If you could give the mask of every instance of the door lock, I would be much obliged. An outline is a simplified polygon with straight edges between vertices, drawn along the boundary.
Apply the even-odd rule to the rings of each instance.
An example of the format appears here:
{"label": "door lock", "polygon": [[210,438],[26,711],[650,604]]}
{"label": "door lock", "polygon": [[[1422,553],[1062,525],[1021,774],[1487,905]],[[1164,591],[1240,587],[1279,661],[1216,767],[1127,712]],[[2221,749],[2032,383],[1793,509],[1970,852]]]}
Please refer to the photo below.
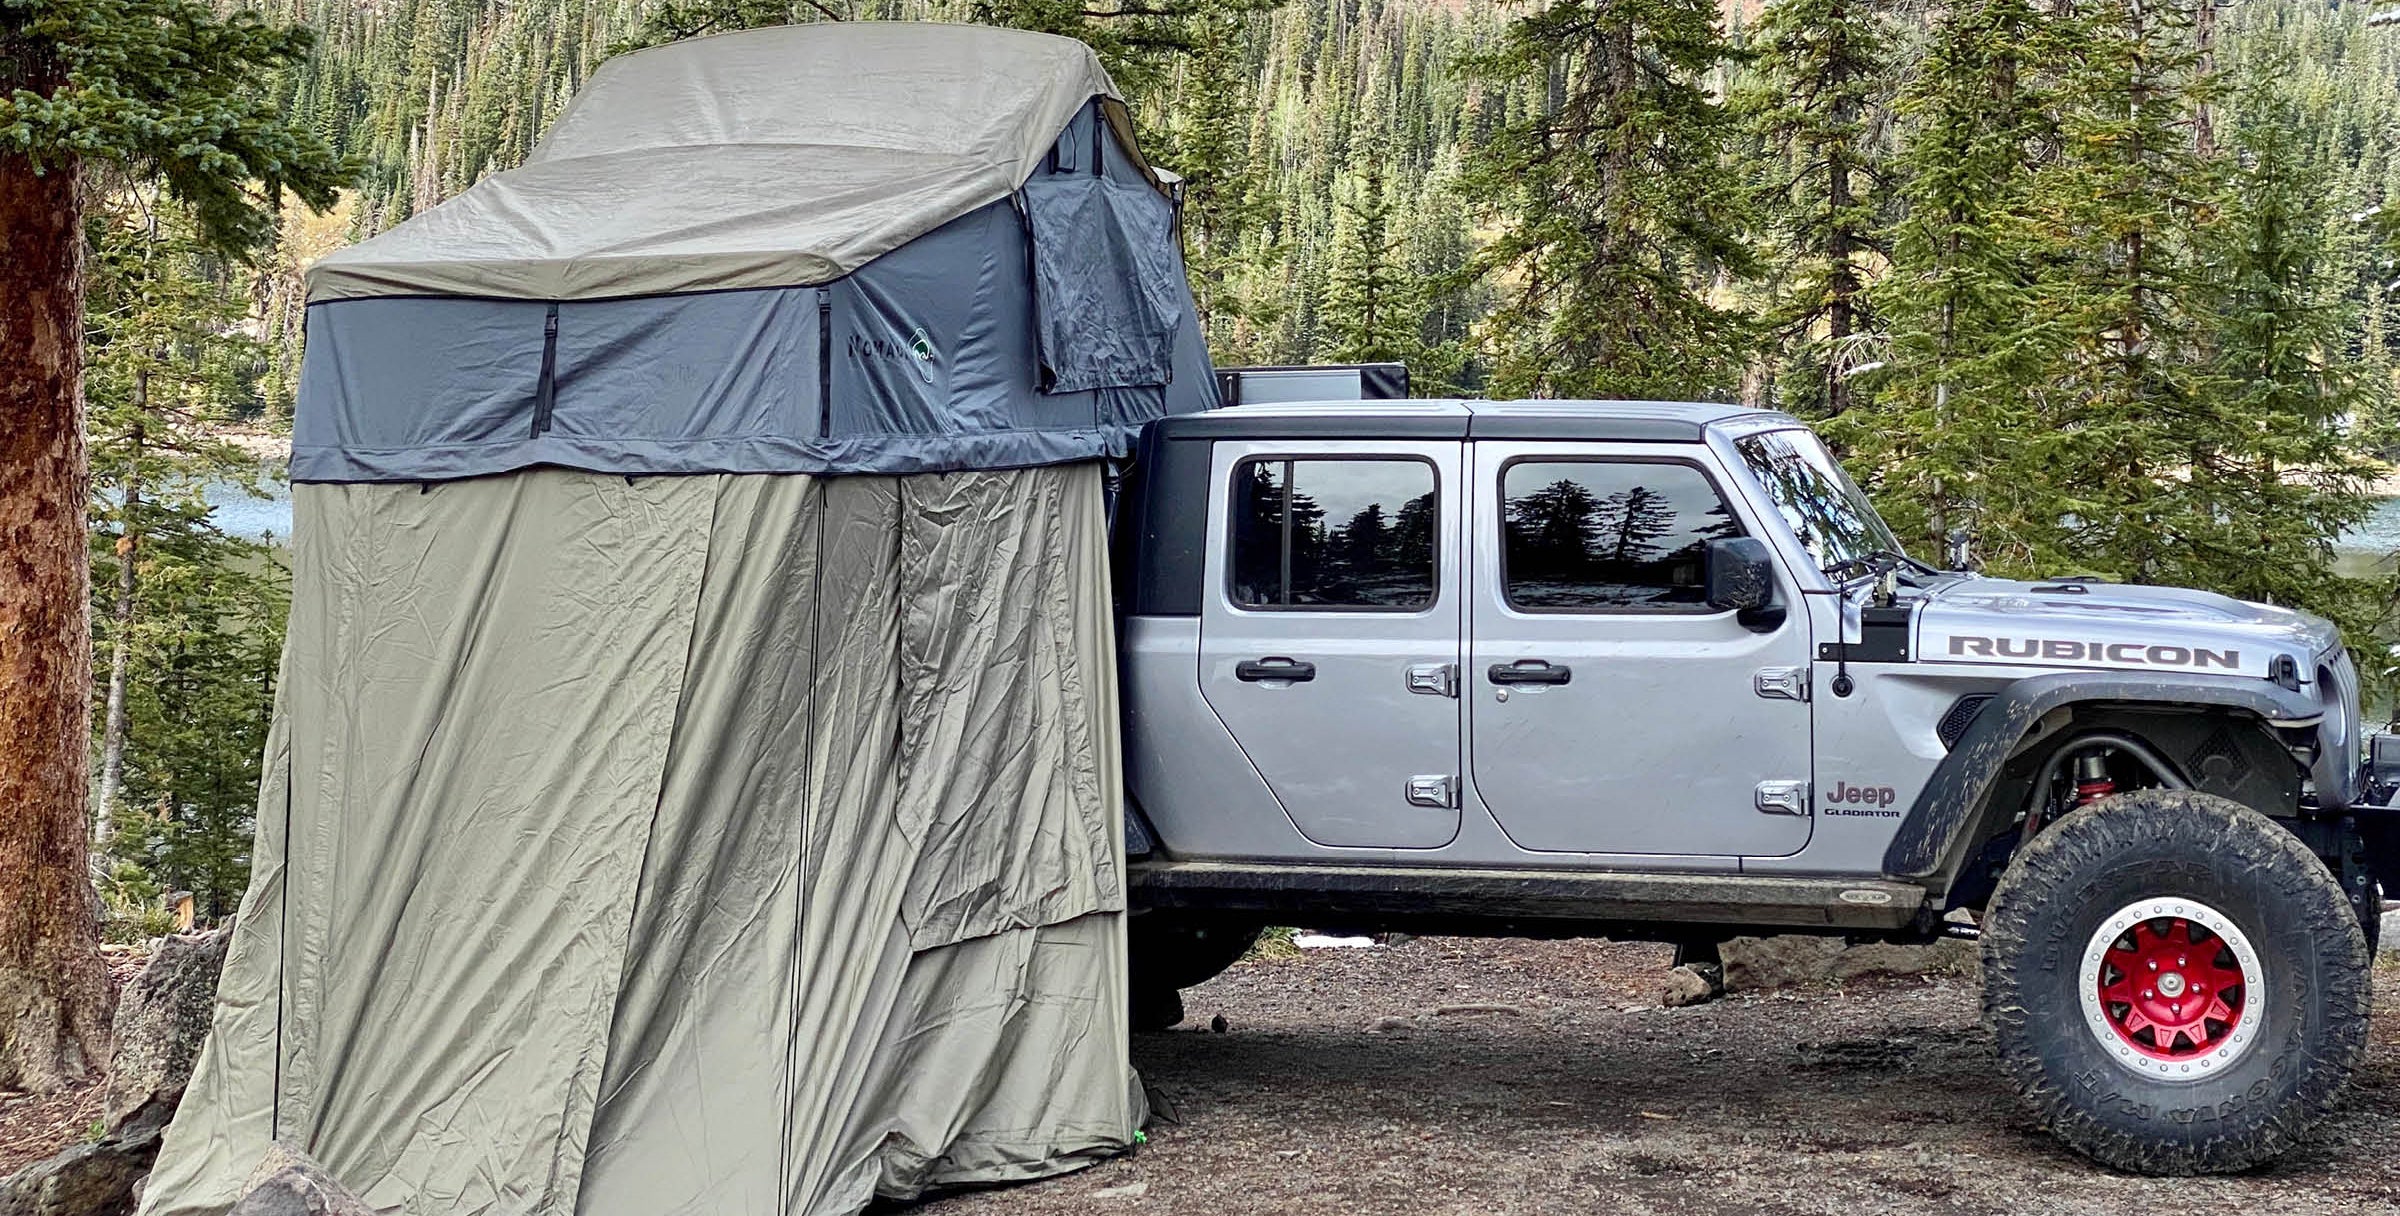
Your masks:
{"label": "door lock", "polygon": [[1760,782],[1756,787],[1755,806],[1762,813],[1805,817],[1809,812],[1810,782],[1797,780],[1772,780]]}
{"label": "door lock", "polygon": [[1458,805],[1458,777],[1448,774],[1413,775],[1406,781],[1406,799],[1413,806],[1440,809],[1456,809]]}
{"label": "door lock", "polygon": [[1405,678],[1408,691],[1413,694],[1448,697],[1456,697],[1458,693],[1457,665],[1453,663],[1423,663],[1407,666]]}

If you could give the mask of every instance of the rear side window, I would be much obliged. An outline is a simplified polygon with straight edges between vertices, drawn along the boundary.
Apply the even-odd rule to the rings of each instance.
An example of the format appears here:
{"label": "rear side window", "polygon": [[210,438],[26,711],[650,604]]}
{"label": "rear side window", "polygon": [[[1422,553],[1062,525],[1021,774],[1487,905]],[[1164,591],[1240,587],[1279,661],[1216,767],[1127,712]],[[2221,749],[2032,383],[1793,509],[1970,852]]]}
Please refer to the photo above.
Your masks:
{"label": "rear side window", "polygon": [[1709,478],[1695,467],[1675,462],[1588,461],[1519,461],[1503,470],[1503,583],[1509,606],[1524,611],[1583,612],[1705,612],[1705,546],[1710,540],[1742,535],[1742,530]]}
{"label": "rear side window", "polygon": [[1236,467],[1231,497],[1231,598],[1238,607],[1262,610],[1420,610],[1434,603],[1438,509],[1435,473],[1429,462],[1408,458],[1246,460]]}

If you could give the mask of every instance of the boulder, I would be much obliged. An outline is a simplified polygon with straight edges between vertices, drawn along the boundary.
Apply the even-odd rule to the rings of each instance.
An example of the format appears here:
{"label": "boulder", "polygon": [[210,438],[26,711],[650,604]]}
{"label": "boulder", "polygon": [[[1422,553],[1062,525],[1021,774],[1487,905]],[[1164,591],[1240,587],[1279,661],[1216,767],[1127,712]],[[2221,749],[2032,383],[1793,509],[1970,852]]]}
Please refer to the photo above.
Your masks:
{"label": "boulder", "polygon": [[225,960],[230,931],[215,931],[162,938],[148,962],[121,994],[113,1025],[114,1044],[103,1105],[106,1125],[115,1127],[149,1102],[163,1101],[171,1112],[187,1085],[210,1024],[218,978]]}
{"label": "boulder", "polygon": [[272,1146],[253,1172],[226,1216],[376,1216],[375,1210],[331,1178],[320,1165],[299,1150],[280,1143]]}
{"label": "boulder", "polygon": [[74,1145],[49,1159],[27,1166],[0,1182],[0,1216],[130,1216],[137,1206],[138,1188],[155,1161],[163,1131],[173,1113],[173,1103],[153,1101],[132,1111],[116,1128],[98,1140]]}
{"label": "boulder", "polygon": [[1866,977],[1970,973],[1977,967],[1975,944],[1949,938],[1925,945],[1904,946],[1885,943],[1847,944],[1840,938],[1803,935],[1734,938],[1719,945],[1728,991],[1759,991],[1845,982]]}
{"label": "boulder", "polygon": [[1713,1000],[1725,989],[1721,970],[1714,964],[1700,963],[1675,966],[1667,973],[1660,996],[1660,1003],[1667,1007],[1685,1007]]}
{"label": "boulder", "polygon": [[2383,913],[2381,923],[2379,947],[2381,953],[2388,956],[2400,956],[2400,908],[2394,908]]}

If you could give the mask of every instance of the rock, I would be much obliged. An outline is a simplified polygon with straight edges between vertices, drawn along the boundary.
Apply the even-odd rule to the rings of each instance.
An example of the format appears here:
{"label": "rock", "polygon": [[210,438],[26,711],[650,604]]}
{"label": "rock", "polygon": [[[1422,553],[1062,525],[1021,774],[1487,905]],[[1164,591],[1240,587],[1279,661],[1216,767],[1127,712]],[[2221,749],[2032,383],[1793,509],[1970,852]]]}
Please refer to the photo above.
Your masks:
{"label": "rock", "polygon": [[1099,1189],[1092,1193],[1093,1199],[1137,1199],[1147,1194],[1149,1184],[1145,1181],[1137,1181],[1131,1183]]}
{"label": "rock", "polygon": [[147,964],[122,991],[113,1025],[114,1050],[109,1067],[103,1114],[108,1126],[114,1128],[147,1103],[163,1100],[171,1112],[187,1085],[210,1024],[218,978],[225,960],[230,931],[216,931],[162,938]]}
{"label": "rock", "polygon": [[98,1140],[72,1146],[50,1159],[27,1166],[0,1182],[0,1216],[129,1216],[136,1208],[138,1187],[153,1165],[164,1129],[173,1114],[173,1102],[154,1101],[135,1110],[117,1128]]}
{"label": "rock", "polygon": [[245,1184],[226,1216],[375,1216],[375,1210],[340,1185],[307,1155],[281,1143],[272,1146]]}
{"label": "rock", "polygon": [[1797,935],[1738,938],[1720,944],[1727,991],[1762,991],[1848,981],[1869,976],[1902,976],[1972,972],[1977,965],[1974,943],[1948,938],[1930,944],[1906,946],[1879,942],[1848,946],[1840,938]]}
{"label": "rock", "polygon": [[2387,955],[2400,955],[2400,907],[2384,912],[2381,920],[2380,939],[2380,953]]}
{"label": "rock", "polygon": [[1685,964],[1672,969],[1667,973],[1659,1002],[1666,1007],[1685,1007],[1708,1002],[1722,993],[1724,987],[1721,970],[1708,964]]}

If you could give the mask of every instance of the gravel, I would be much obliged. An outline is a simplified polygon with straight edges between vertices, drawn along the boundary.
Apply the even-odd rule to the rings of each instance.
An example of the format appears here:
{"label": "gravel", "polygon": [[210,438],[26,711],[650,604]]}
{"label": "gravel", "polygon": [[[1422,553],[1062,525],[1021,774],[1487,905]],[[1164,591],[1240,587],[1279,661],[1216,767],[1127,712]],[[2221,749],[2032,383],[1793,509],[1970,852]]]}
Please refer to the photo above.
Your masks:
{"label": "gravel", "polygon": [[2172,1187],[2172,1209],[2302,1216],[2400,1212],[2400,964],[2384,963],[2371,1054],[2346,1107],[2306,1147],[2259,1174],[2166,1182],[2111,1173],[2067,1151],[2022,1118],[1989,1062],[1973,981],[1955,975],[1863,980],[1838,988],[1737,996],[1683,1009],[1658,1005],[1671,959],[1661,946],[1420,938],[1399,945],[1248,962],[1184,996],[1192,1017],[1174,1032],[1136,1037],[1133,1058],[1167,1114],[1140,1153],[1065,1178],[953,1196],[913,1209],[920,1216],[1039,1214],[1457,1213],[1606,1212],[1623,1216],[1861,1216],[1865,1213],[2115,1216],[2156,1206]]}

